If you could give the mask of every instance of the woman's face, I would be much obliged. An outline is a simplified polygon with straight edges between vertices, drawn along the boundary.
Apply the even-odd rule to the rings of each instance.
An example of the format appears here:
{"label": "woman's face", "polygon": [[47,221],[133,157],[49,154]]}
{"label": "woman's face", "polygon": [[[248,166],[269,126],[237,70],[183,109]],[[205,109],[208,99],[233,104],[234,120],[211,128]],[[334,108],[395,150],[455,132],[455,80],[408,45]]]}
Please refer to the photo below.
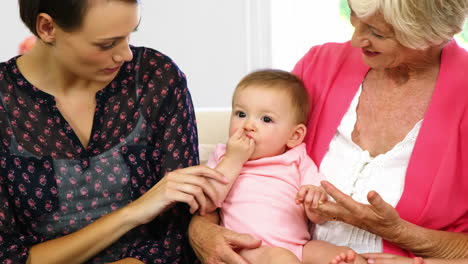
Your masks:
{"label": "woman's face", "polygon": [[129,48],[129,38],[131,33],[135,31],[139,23],[140,17],[138,4],[124,1],[95,1],[93,0],[89,9],[84,18],[81,28],[72,32],[66,32],[57,27],[53,52],[55,57],[59,64],[73,75],[78,78],[96,82],[109,82],[114,79],[123,63],[132,59],[132,54]]}
{"label": "woman's face", "polygon": [[363,61],[370,67],[376,69],[383,69],[394,68],[402,65],[403,64],[411,64],[417,51],[404,47],[396,40],[393,28],[390,24],[386,23],[382,14],[377,14],[363,18],[357,17],[352,10],[351,13],[351,23],[355,29],[352,38],[351,43],[354,47],[361,48]]}

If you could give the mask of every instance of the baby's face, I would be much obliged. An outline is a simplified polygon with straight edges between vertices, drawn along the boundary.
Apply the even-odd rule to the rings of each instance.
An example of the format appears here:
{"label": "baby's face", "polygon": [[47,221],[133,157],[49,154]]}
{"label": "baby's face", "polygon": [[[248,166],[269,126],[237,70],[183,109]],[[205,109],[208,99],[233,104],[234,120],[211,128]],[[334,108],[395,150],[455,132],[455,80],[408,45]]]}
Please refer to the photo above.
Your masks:
{"label": "baby's face", "polygon": [[266,157],[275,156],[284,153],[287,148],[286,144],[292,135],[297,124],[295,120],[294,110],[287,94],[283,92],[261,86],[253,85],[241,89],[236,92],[233,99],[233,107],[230,122],[229,137],[238,129],[243,129],[247,136],[253,139],[255,143],[255,150],[250,159],[251,160]]}

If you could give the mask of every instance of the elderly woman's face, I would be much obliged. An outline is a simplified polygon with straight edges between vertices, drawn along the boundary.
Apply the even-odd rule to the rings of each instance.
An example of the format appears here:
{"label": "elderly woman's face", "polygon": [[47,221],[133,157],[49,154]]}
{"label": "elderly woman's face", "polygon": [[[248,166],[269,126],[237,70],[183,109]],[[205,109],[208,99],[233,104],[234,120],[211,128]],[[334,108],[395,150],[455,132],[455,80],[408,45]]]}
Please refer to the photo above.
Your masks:
{"label": "elderly woman's face", "polygon": [[129,48],[129,36],[135,30],[139,23],[140,17],[138,4],[122,1],[95,1],[85,15],[81,28],[72,32],[61,31],[58,27],[54,50],[57,59],[64,68],[76,76],[82,79],[99,82],[109,82],[116,76],[123,63],[132,59],[132,54]]}
{"label": "elderly woman's face", "polygon": [[362,56],[364,61],[369,67],[377,69],[393,68],[405,63],[411,63],[412,57],[414,51],[401,45],[396,39],[392,26],[385,22],[384,18],[380,13],[369,17],[361,18],[357,17],[352,11],[351,16],[351,22],[355,29],[352,37],[351,44],[355,47],[362,49]]}

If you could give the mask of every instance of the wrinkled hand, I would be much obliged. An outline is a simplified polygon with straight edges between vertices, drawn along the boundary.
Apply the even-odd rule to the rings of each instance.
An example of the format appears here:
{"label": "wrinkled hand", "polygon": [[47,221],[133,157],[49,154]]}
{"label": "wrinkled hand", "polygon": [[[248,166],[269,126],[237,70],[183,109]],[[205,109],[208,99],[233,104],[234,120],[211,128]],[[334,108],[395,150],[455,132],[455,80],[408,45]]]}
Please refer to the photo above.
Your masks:
{"label": "wrinkled hand", "polygon": [[251,249],[259,247],[261,245],[261,241],[255,239],[251,236],[247,234],[242,234],[234,232],[218,225],[201,219],[202,217],[195,215],[190,224],[189,233],[190,243],[198,258],[204,264],[249,264],[245,259],[240,256],[237,252],[243,249]]}
{"label": "wrinkled hand", "polygon": [[209,178],[220,182],[226,185],[227,181],[222,174],[215,170],[205,166],[194,166],[173,171],[168,173],[154,186],[139,198],[127,206],[131,211],[131,217],[139,224],[143,224],[147,223],[153,219],[168,207],[177,202],[187,203],[190,207],[190,212],[193,213],[199,209],[200,214],[204,214],[205,210],[207,197],[215,201],[217,193],[212,185],[207,183]]}
{"label": "wrinkled hand", "polygon": [[320,204],[326,202],[328,198],[327,194],[321,186],[308,185],[304,185],[300,187],[295,200],[296,204],[303,204],[306,214],[309,220],[317,224],[322,224],[329,220],[321,216],[316,210]]}
{"label": "wrinkled hand", "polygon": [[370,253],[366,254],[361,254],[361,256],[365,258],[368,262],[368,263],[375,264],[423,264],[425,263],[423,259],[418,257],[413,259],[414,258],[409,258],[390,254],[382,253]]}
{"label": "wrinkled hand", "polygon": [[247,136],[244,130],[239,128],[235,132],[228,140],[226,147],[226,152],[225,157],[228,157],[242,164],[246,162],[250,158],[253,153],[255,149],[255,143],[253,139]]}
{"label": "wrinkled hand", "polygon": [[357,227],[368,231],[390,241],[395,241],[395,240],[403,230],[403,221],[396,210],[389,204],[385,202],[377,192],[373,191],[369,192],[367,196],[369,204],[364,204],[357,202],[350,197],[339,190],[333,185],[326,181],[322,181],[321,184],[324,189],[336,202],[332,202],[330,201],[320,204],[315,211],[324,216],[334,220],[342,221]]}

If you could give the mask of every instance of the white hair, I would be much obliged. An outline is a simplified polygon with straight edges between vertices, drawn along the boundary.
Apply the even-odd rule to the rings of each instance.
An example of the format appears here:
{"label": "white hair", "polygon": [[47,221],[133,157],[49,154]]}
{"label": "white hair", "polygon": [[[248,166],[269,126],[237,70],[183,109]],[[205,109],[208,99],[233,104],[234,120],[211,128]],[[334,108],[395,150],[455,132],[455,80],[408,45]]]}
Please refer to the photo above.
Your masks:
{"label": "white hair", "polygon": [[386,22],[392,26],[395,32],[396,39],[404,46],[415,49],[424,49],[434,45],[439,45],[444,44],[451,40],[455,34],[462,30],[468,11],[468,0],[349,0],[350,7],[358,17],[365,17],[380,13],[382,14]]}

